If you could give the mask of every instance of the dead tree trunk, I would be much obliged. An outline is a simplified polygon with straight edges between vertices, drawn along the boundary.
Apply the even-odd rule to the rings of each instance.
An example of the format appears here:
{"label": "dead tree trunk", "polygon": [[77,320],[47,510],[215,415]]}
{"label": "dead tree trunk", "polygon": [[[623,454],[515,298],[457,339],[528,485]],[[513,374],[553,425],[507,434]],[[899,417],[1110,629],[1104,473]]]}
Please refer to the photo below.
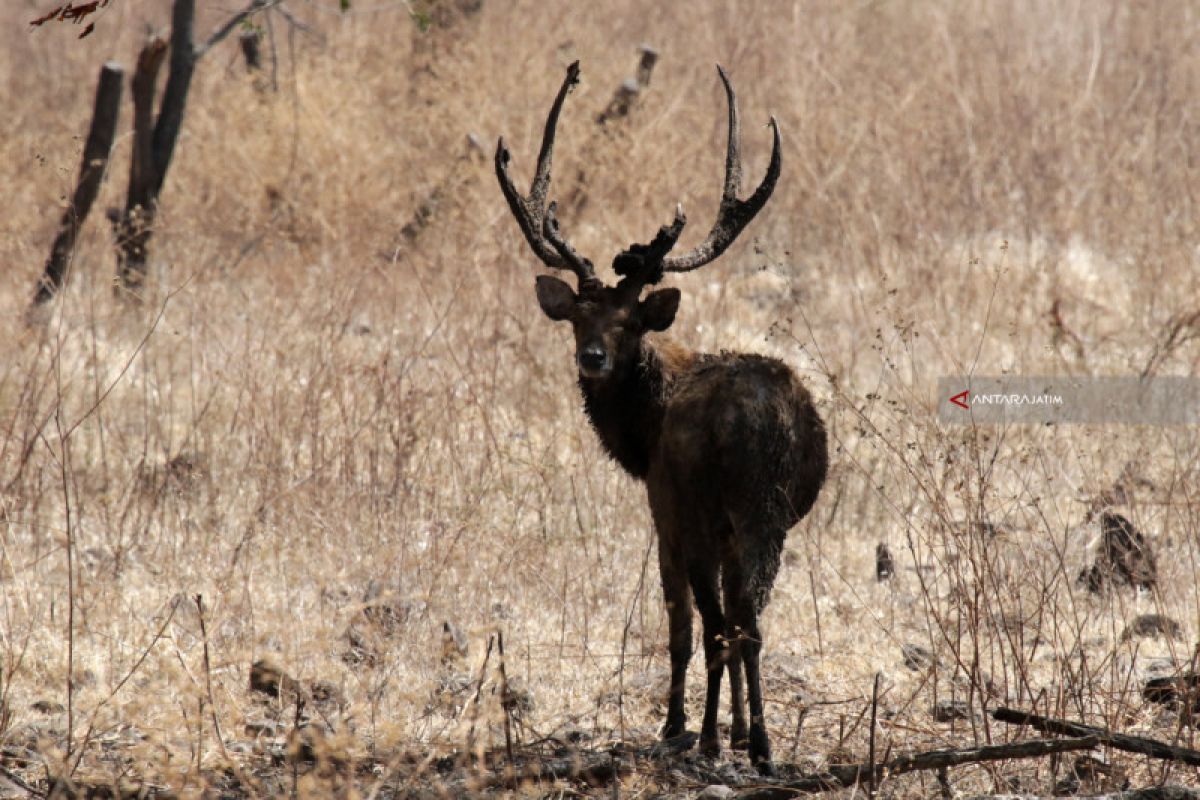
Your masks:
{"label": "dead tree trunk", "polygon": [[119,111],[124,71],[120,63],[108,62],[101,68],[91,123],[84,149],[78,182],[70,204],[65,210],[41,279],[32,302],[36,306],[46,303],[61,289],[66,280],[79,231],[98,193],[112,148]]}
{"label": "dead tree trunk", "polygon": [[136,70],[132,80],[132,89],[134,108],[134,134],[126,206],[122,215],[116,222],[116,232],[118,255],[118,272],[122,287],[133,290],[141,286],[145,275],[146,249],[157,206],[157,192],[153,189],[156,183],[153,150],[154,119],[153,108],[158,73],[167,51],[167,42],[160,37],[154,37],[144,46],[138,57]]}
{"label": "dead tree trunk", "polygon": [[173,8],[169,71],[157,119],[153,120],[155,81],[165,53],[165,46],[160,39],[153,40],[143,48],[134,80],[135,140],[128,199],[124,213],[116,225],[117,237],[119,290],[137,294],[145,282],[148,243],[153,231],[158,201],[182,125],[192,76],[199,59],[251,15],[278,4],[281,0],[252,0],[246,8],[234,15],[201,46],[196,45],[194,39],[195,0],[175,0]]}
{"label": "dead tree trunk", "polygon": [[190,83],[199,54],[195,48],[193,31],[195,0],[175,0],[173,9],[169,72],[157,121],[151,126],[156,77],[163,58],[164,46],[161,40],[153,40],[142,49],[134,82],[135,124],[135,145],[126,209],[117,227],[119,289],[137,293],[145,283],[147,247],[156,214],[158,197],[164,182],[184,116]]}
{"label": "dead tree trunk", "polygon": [[239,36],[239,43],[248,71],[257,73],[261,68],[261,58],[260,47],[262,36],[259,28],[243,31]]}
{"label": "dead tree trunk", "polygon": [[[276,6],[283,0],[254,0],[230,18],[199,48],[194,41],[195,0],[175,0],[173,7],[169,73],[156,121],[153,110],[157,77],[167,52],[167,43],[157,37],[148,42],[139,55],[132,87],[134,99],[134,142],[126,207],[122,213],[110,212],[116,236],[118,289],[137,294],[145,281],[148,242],[152,233],[159,197],[183,121],[192,75],[199,59],[254,13]],[[44,304],[56,294],[66,280],[80,228],[96,198],[112,148],[119,111],[124,71],[120,65],[109,61],[101,70],[91,125],[85,146],[80,176],[71,202],[63,214],[61,223],[30,308]]]}
{"label": "dead tree trunk", "polygon": [[657,50],[644,43],[639,49],[640,56],[637,71],[637,77],[624,80],[618,87],[607,107],[596,116],[597,124],[604,125],[611,120],[626,117],[637,103],[642,92],[649,86],[653,70],[658,58]]}

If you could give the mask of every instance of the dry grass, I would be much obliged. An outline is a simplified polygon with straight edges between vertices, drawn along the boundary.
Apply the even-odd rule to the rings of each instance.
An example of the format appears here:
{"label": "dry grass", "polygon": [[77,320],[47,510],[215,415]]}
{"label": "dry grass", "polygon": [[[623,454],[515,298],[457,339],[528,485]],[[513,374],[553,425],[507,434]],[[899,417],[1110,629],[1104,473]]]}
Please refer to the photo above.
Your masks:
{"label": "dry grass", "polygon": [[[1159,374],[1194,374],[1200,354],[1193,339],[1161,352],[1172,325],[1199,304],[1200,9],[1185,0],[1076,2],[688,3],[646,14],[633,3],[486,2],[477,18],[420,34],[402,3],[356,0],[347,15],[331,0],[289,4],[318,34],[292,31],[276,16],[277,87],[246,75],[230,42],[201,65],[152,244],[152,294],[141,309],[113,301],[111,236],[97,211],[78,245],[71,285],[45,321],[27,328],[22,317],[76,171],[96,72],[104,58],[132,61],[144,24],[165,25],[166,2],[114,0],[85,41],[61,25],[26,32],[31,3],[4,13],[0,163],[8,210],[0,224],[0,256],[8,267],[0,315],[0,511],[3,515],[0,658],[7,763],[34,778],[59,769],[69,744],[82,776],[140,775],[189,795],[215,780],[227,758],[253,772],[279,740],[249,736],[245,725],[269,716],[246,689],[249,664],[268,654],[299,679],[332,681],[348,704],[327,713],[333,749],[360,761],[358,791],[400,783],[415,770],[392,757],[501,744],[489,634],[504,630],[507,673],[527,685],[534,701],[517,732],[524,743],[575,726],[591,745],[654,738],[665,688],[665,632],[643,492],[604,458],[578,407],[567,335],[535,312],[532,262],[495,186],[489,159],[472,155],[465,134],[509,138],[519,175],[529,175],[546,109],[566,62],[580,57],[585,73],[561,124],[555,196],[577,199],[563,220],[577,246],[598,261],[661,225],[684,199],[699,237],[719,195],[723,116],[713,60],[728,66],[740,92],[750,174],[765,168],[767,113],[778,115],[785,138],[784,177],[770,207],[722,262],[677,281],[686,296],[673,336],[700,349],[754,349],[787,359],[818,396],[835,445],[833,473],[816,510],[790,537],[785,567],[766,618],[768,715],[778,758],[813,768],[840,754],[866,758],[865,708],[881,671],[881,752],[1012,737],[980,716],[948,726],[930,717],[936,699],[965,699],[978,711],[987,679],[1010,703],[1186,742],[1193,731],[1139,699],[1150,670],[1187,664],[1200,635],[1197,433],[1187,428],[954,428],[936,422],[934,384],[944,373],[1136,375],[1153,357]],[[1097,535],[1087,509],[1122,476],[1132,489],[1122,511],[1147,532],[1159,554],[1160,585],[1153,593],[1091,596],[1074,582]],[[663,53],[651,90],[629,121],[601,134],[592,123],[644,40]],[[957,769],[950,777],[964,792],[1021,787],[1049,793],[1050,763]],[[1184,640],[1119,639],[1132,616],[1157,610],[1183,623]],[[123,134],[97,208],[123,204],[130,138]],[[1197,781],[1196,775],[1117,755],[1136,784]],[[261,790],[325,794],[338,777],[284,772]],[[478,709],[437,691],[455,673],[487,677]],[[468,631],[466,662],[441,665],[443,620]],[[872,558],[880,540],[898,555],[896,579],[877,585]],[[363,618],[369,588],[399,612],[393,627]],[[913,642],[935,653],[935,669],[906,670],[900,648]],[[373,663],[346,664],[349,626],[376,651]],[[68,661],[75,663],[70,715],[34,711],[34,701],[68,702]],[[889,784],[894,797],[923,796],[933,787],[912,776]],[[410,240],[400,230],[432,196],[430,223]],[[657,774],[627,778],[630,794],[666,791]],[[204,5],[198,29],[208,31],[229,11]],[[204,595],[208,670],[195,595]],[[702,696],[697,658],[690,699]],[[971,521],[1003,527],[989,539]]]}

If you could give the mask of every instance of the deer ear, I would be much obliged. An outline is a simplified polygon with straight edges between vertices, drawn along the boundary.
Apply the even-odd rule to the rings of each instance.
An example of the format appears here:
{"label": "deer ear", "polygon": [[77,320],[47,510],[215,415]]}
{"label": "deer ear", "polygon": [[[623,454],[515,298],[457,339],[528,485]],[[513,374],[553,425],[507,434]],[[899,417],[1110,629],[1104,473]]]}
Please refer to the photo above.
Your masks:
{"label": "deer ear", "polygon": [[666,331],[673,322],[680,303],[681,293],[678,288],[667,288],[654,291],[647,295],[640,303],[640,314],[643,327],[647,330],[654,331]]}
{"label": "deer ear", "polygon": [[539,275],[536,280],[536,292],[539,304],[546,316],[555,321],[561,321],[569,318],[577,299],[576,294],[567,283],[555,277],[546,275]]}

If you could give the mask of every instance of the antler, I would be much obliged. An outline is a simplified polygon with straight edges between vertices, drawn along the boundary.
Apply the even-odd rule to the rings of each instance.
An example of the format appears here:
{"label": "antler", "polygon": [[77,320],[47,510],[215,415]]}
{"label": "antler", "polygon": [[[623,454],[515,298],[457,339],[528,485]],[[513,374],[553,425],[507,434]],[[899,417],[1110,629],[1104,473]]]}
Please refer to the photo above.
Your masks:
{"label": "antler", "polygon": [[671,224],[662,226],[653,240],[648,244],[633,244],[614,258],[612,265],[614,272],[623,277],[622,285],[627,287],[636,294],[644,285],[657,283],[662,279],[664,258],[676,243],[687,221],[681,204],[677,204],[675,218]]}
{"label": "antler", "polygon": [[[729,125],[725,181],[717,219],[706,239],[692,251],[681,255],[662,257],[663,272],[684,272],[696,269],[714,260],[726,250],[766,203],[773,191],[781,170],[780,135],[777,122],[772,115],[770,122],[773,133],[773,148],[770,163],[763,181],[747,200],[739,200],[737,196],[740,186],[742,170],[740,156],[740,127],[735,92],[723,68],[718,64],[718,71],[727,94]],[[675,224],[681,229],[685,219],[681,208],[677,210]]]}
{"label": "antler", "polygon": [[575,61],[568,67],[566,76],[553,104],[546,122],[535,174],[528,196],[523,196],[517,191],[508,170],[511,154],[505,145],[503,137],[499,139],[495,159],[496,173],[504,196],[525,237],[535,254],[548,266],[555,269],[568,269],[576,274],[580,282],[596,279],[592,262],[582,256],[562,237],[555,214],[555,204],[545,205],[551,178],[550,173],[557,122],[566,95],[579,80],[579,62]]}

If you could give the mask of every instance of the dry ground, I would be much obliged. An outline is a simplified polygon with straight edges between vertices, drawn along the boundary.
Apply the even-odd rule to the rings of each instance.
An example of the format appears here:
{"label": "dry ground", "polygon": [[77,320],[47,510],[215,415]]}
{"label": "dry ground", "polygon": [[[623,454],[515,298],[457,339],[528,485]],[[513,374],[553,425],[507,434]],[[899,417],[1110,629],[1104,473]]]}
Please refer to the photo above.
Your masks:
{"label": "dry ground", "polygon": [[[127,111],[107,181],[77,250],[70,287],[50,312],[26,325],[26,307],[75,176],[98,66],[108,57],[131,63],[147,26],[166,25],[166,1],[113,0],[85,40],[67,25],[26,29],[50,2],[6,2],[2,30],[0,289],[1,738],[5,768],[35,784],[68,765],[91,782],[135,775],[188,796],[242,779],[260,792],[393,794],[434,787],[445,757],[503,745],[494,632],[503,631],[506,671],[521,700],[512,731],[520,747],[555,736],[592,747],[652,741],[661,720],[668,657],[644,494],[604,458],[578,406],[568,334],[538,314],[531,287],[536,269],[491,175],[490,148],[505,133],[521,176],[529,176],[544,115],[567,62],[582,59],[583,82],[563,113],[554,185],[572,241],[601,265],[621,246],[648,237],[683,199],[695,221],[682,246],[702,237],[720,189],[724,106],[712,62],[724,63],[740,91],[749,175],[762,175],[772,112],[784,130],[784,173],[773,202],[722,261],[674,281],[686,298],[672,336],[699,349],[749,349],[784,357],[815,392],[832,435],[834,468],[817,508],[792,534],[766,623],[769,720],[778,759],[807,768],[868,755],[864,710],[880,673],[880,753],[1017,737],[978,712],[1001,702],[1188,743],[1194,729],[1139,696],[1143,679],[1187,666],[1200,639],[1198,434],[1187,427],[945,427],[934,417],[936,377],[955,372],[1086,375],[1195,374],[1200,296],[1200,8],[1190,1],[685,3],[649,12],[632,2],[554,4],[484,0],[479,13],[417,25],[403,2],[288,0],[307,32],[271,16],[276,68],[249,77],[231,40],[201,62],[152,245],[153,280],[143,305],[113,300],[111,235],[102,210],[123,204],[130,142]],[[1160,558],[1157,589],[1092,595],[1075,583],[1095,545],[1102,495],[1146,532]],[[283,767],[296,709],[265,707],[247,687],[251,663],[266,657],[335,698],[304,710],[326,734],[321,769]],[[1050,790],[1069,764],[1047,760],[951,771],[958,791]],[[601,130],[593,120],[646,41],[662,53],[651,87],[629,119]],[[1199,782],[1196,772],[1108,753],[1136,785]],[[696,789],[683,772],[646,770],[625,778],[620,793],[633,797]],[[1120,637],[1132,617],[1153,611],[1178,620],[1182,637]],[[924,797],[936,785],[911,775],[884,784],[888,797]],[[880,541],[896,554],[897,576],[877,584],[873,556]],[[444,621],[466,633],[467,656],[442,658]],[[946,698],[968,702],[968,719],[941,724],[930,710]],[[197,28],[211,31],[237,4],[203,3]],[[929,650],[933,661],[905,667],[905,644]],[[697,658],[689,697],[695,721],[702,692]],[[567,783],[521,791],[569,795]]]}

